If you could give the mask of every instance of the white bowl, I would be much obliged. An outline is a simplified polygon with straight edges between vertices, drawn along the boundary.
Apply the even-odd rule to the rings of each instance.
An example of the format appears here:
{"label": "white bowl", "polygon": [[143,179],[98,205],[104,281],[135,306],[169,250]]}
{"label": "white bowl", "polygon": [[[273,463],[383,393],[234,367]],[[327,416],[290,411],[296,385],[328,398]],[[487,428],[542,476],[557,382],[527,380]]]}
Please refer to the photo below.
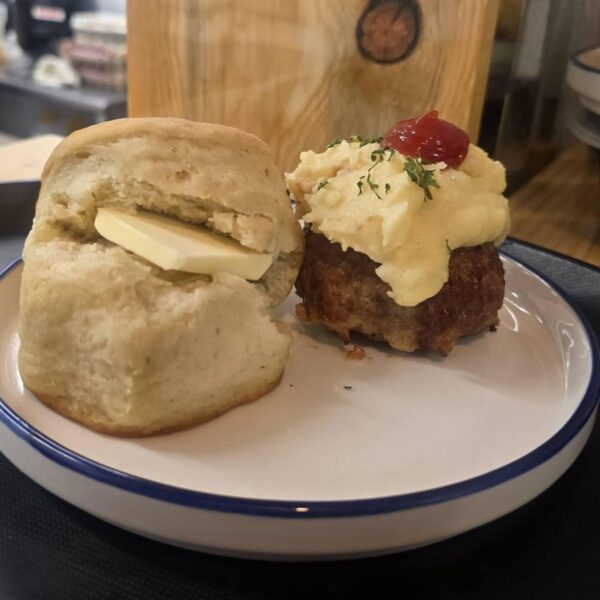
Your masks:
{"label": "white bowl", "polygon": [[461,342],[447,358],[396,353],[376,344],[368,344],[366,360],[348,361],[335,337],[317,327],[303,327],[292,318],[293,297],[280,310],[293,329],[295,341],[288,368],[279,387],[262,399],[190,431],[144,439],[120,439],[94,433],[46,408],[24,388],[17,369],[20,262],[10,265],[0,277],[0,450],[24,473],[59,497],[111,523],[149,537],[196,550],[253,558],[320,559],[358,557],[402,550],[444,539],[486,523],[519,507],[550,486],[574,461],[591,433],[600,385],[597,342],[585,321],[556,288],[519,263],[504,258],[507,286],[499,330]]}
{"label": "white bowl", "polygon": [[582,104],[590,111],[600,115],[600,45],[580,52],[569,60],[567,71],[567,84],[573,91],[577,93]]}

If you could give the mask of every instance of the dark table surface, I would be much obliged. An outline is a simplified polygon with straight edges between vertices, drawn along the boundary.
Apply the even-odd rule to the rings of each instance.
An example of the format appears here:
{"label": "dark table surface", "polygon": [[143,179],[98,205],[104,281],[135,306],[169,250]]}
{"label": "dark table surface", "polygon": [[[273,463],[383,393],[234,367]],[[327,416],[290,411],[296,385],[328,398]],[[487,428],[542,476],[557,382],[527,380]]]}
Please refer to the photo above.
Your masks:
{"label": "dark table surface", "polygon": [[[248,599],[440,599],[600,599],[600,428],[597,424],[585,449],[570,470],[541,496],[510,515],[446,542],[400,554],[357,561],[300,564],[255,562],[215,557],[173,548],[121,531],[61,501],[25,477],[0,455],[0,599],[39,600],[104,599],[200,599],[223,600]],[[600,334],[600,270],[511,240],[502,247],[505,253],[526,263],[559,284],[585,313],[595,331]],[[0,265],[19,254],[22,236],[0,236]]]}

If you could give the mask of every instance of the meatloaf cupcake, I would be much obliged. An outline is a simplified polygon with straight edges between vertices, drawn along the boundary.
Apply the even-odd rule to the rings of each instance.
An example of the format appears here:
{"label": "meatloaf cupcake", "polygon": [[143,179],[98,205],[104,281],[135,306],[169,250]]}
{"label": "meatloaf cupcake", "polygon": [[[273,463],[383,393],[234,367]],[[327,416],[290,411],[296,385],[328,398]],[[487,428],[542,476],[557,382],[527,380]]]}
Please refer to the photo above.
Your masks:
{"label": "meatloaf cupcake", "polygon": [[295,289],[302,300],[296,315],[305,322],[323,324],[348,342],[353,330],[403,351],[430,350],[444,355],[450,352],[459,338],[495,328],[504,295],[504,271],[496,249],[508,232],[510,220],[507,200],[502,194],[505,187],[505,171],[501,163],[491,160],[483,150],[470,143],[465,133],[433,113],[399,123],[382,138],[335,140],[322,153],[302,152],[298,167],[286,176],[291,197],[296,201],[305,226],[306,251]]}

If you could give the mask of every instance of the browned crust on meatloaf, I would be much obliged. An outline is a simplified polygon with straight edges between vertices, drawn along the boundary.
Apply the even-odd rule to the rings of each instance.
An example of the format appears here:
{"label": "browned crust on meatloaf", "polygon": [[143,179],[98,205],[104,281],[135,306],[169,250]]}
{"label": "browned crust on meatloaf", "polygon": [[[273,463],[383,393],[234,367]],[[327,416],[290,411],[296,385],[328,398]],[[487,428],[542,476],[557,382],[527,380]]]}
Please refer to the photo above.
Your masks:
{"label": "browned crust on meatloaf", "polygon": [[332,243],[324,236],[307,229],[305,257],[296,282],[296,291],[303,301],[296,309],[297,315],[302,321],[324,325],[338,334],[347,343],[351,331],[359,332],[374,340],[384,341],[394,348],[404,351],[430,350],[444,355],[451,351],[457,340],[461,337],[478,333],[487,329],[493,330],[498,323],[498,310],[502,307],[504,292],[504,270],[496,249],[491,243],[469,248],[461,248],[452,252],[449,265],[449,278],[438,294],[413,307],[398,306],[386,293],[392,289],[374,273],[379,265],[364,254],[348,249],[345,253],[339,243]]}

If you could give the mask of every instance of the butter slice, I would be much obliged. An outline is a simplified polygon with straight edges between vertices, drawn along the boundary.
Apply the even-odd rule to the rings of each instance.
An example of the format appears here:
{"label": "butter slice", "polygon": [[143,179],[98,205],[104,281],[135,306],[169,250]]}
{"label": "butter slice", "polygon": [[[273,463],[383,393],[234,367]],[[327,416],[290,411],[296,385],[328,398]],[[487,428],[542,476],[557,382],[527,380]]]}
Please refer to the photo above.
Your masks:
{"label": "butter slice", "polygon": [[147,212],[131,214],[112,208],[105,207],[98,210],[95,222],[95,228],[101,236],[165,270],[173,270],[211,275],[217,272],[225,272],[236,275],[248,280],[259,280],[273,263],[273,254],[258,253],[243,246],[233,239],[215,233],[204,227],[192,225],[164,216]]}

